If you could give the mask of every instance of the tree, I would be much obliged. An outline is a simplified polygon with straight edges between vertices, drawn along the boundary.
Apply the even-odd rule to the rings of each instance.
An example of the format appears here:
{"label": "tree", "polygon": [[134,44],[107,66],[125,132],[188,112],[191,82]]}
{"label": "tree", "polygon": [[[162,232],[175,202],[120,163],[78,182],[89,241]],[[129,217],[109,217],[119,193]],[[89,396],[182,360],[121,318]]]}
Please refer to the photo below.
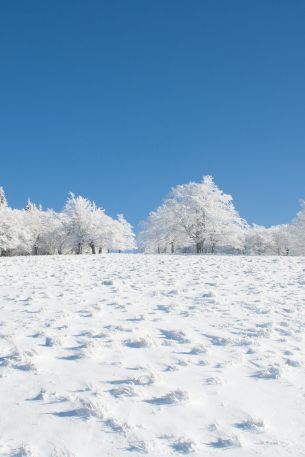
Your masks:
{"label": "tree", "polygon": [[180,185],[173,188],[161,207],[151,214],[139,237],[141,245],[146,244],[159,247],[170,244],[172,253],[178,247],[182,249],[193,245],[196,253],[215,252],[217,246],[225,246],[230,245],[237,249],[243,246],[243,232],[247,226],[246,222],[242,220],[233,205],[232,198],[219,189],[211,176],[205,176],[202,182]]}
{"label": "tree", "polygon": [[0,187],[0,208],[7,207],[8,205],[5,195],[5,193],[3,187]]}
{"label": "tree", "polygon": [[135,235],[132,228],[131,224],[128,223],[124,217],[123,214],[119,214],[116,220],[113,221],[113,236],[112,245],[113,249],[120,251],[125,250],[132,250],[136,248]]}
{"label": "tree", "polygon": [[274,251],[274,242],[272,236],[272,232],[267,228],[262,226],[254,225],[245,232],[245,253],[249,255],[261,255],[272,254]]}
{"label": "tree", "polygon": [[271,227],[270,226],[269,232],[270,231],[273,243],[272,243],[274,247],[274,253],[278,255],[288,255],[290,254],[293,242],[292,238],[288,224],[281,224],[283,225],[278,225]]}
{"label": "tree", "polygon": [[41,206],[36,206],[29,198],[23,215],[24,223],[27,228],[28,233],[27,242],[27,249],[29,254],[37,255],[39,252],[39,246],[45,230],[44,218],[45,214],[42,210]]}
{"label": "tree", "polygon": [[114,221],[110,216],[106,215],[104,210],[96,207],[95,203],[91,202],[87,199],[80,196],[76,197],[71,193],[68,199],[65,207],[63,213],[65,220],[64,224],[66,228],[67,238],[67,243],[72,251],[80,254],[87,249],[91,250],[92,254],[105,250],[118,249],[134,249],[134,236],[131,227],[123,216],[119,216],[118,220]]}
{"label": "tree", "polygon": [[0,255],[8,255],[14,250],[18,248],[19,244],[19,224],[17,223],[16,212],[4,205],[0,206]]}
{"label": "tree", "polygon": [[80,196],[76,197],[73,193],[70,193],[63,212],[66,220],[65,225],[66,225],[67,241],[71,249],[78,254],[82,253],[84,248],[93,242],[94,223],[94,219],[93,215],[96,210],[96,205],[87,199]]}
{"label": "tree", "polygon": [[297,213],[297,217],[295,219],[289,227],[289,233],[292,246],[292,252],[297,255],[305,255],[305,200],[301,200],[301,210]]}
{"label": "tree", "polygon": [[64,252],[67,235],[65,224],[65,218],[63,213],[57,213],[52,210],[47,210],[41,214],[41,233],[38,240],[37,244],[38,250],[40,254],[61,254]]}
{"label": "tree", "polygon": [[148,220],[141,223],[142,229],[138,236],[138,244],[141,250],[147,252],[151,252],[164,253],[168,252],[173,253],[178,249],[185,246],[189,243],[183,228],[177,224],[177,217],[175,208],[172,201],[166,200],[163,205],[159,207],[154,211],[149,214]]}

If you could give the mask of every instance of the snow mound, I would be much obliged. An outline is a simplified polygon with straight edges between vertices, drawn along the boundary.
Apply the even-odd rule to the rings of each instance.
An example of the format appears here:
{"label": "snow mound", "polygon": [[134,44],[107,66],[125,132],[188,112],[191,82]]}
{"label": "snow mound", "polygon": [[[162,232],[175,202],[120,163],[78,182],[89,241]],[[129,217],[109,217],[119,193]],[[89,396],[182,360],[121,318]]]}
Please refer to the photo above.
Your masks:
{"label": "snow mound", "polygon": [[172,405],[180,403],[189,400],[189,396],[187,392],[186,392],[182,390],[178,389],[174,391],[172,391],[160,397],[156,397],[150,400],[147,400],[147,402],[158,405]]}
{"label": "snow mound", "polygon": [[132,348],[148,348],[152,346],[153,346],[153,342],[151,338],[147,336],[145,337],[141,337],[131,338],[124,341],[124,344],[129,347]]}
{"label": "snow mound", "polygon": [[192,453],[196,451],[196,446],[194,441],[190,439],[180,438],[178,440],[174,441],[174,442],[172,445],[173,450],[181,454],[188,454]]}
{"label": "snow mound", "polygon": [[186,335],[184,331],[180,330],[161,330],[161,333],[165,339],[175,341],[179,343],[189,343],[190,341],[188,337]]}

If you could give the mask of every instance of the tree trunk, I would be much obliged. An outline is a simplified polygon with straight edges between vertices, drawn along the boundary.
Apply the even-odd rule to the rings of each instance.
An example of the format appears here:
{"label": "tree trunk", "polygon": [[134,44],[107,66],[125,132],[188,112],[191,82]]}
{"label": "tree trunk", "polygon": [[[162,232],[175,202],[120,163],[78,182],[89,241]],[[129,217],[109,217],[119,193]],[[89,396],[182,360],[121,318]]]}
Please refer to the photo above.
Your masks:
{"label": "tree trunk", "polygon": [[169,243],[171,244],[171,253],[172,255],[175,251],[174,246],[174,242]]}
{"label": "tree trunk", "polygon": [[92,251],[92,254],[96,254],[96,251],[94,243],[90,243],[90,247]]}
{"label": "tree trunk", "polygon": [[203,242],[197,242],[196,245],[196,253],[198,254],[202,253],[203,247]]}
{"label": "tree trunk", "polygon": [[78,255],[82,253],[82,244],[80,243],[78,243],[77,248],[76,254],[78,254]]}
{"label": "tree trunk", "polygon": [[98,251],[99,254],[102,254],[103,249],[101,246]]}
{"label": "tree trunk", "polygon": [[38,247],[36,246],[34,246],[33,250],[33,254],[36,255],[38,255]]}

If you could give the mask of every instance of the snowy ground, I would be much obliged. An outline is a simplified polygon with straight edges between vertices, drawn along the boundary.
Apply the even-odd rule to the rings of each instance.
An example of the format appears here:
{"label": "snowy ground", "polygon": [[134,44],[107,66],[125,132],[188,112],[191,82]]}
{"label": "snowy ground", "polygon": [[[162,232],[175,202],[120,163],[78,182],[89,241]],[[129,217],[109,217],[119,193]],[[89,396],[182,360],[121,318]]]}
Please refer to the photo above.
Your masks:
{"label": "snowy ground", "polygon": [[0,258],[0,456],[106,457],[147,455],[157,457],[190,454],[196,456],[305,456],[305,358],[304,354],[305,294],[305,258],[109,255],[99,256]]}

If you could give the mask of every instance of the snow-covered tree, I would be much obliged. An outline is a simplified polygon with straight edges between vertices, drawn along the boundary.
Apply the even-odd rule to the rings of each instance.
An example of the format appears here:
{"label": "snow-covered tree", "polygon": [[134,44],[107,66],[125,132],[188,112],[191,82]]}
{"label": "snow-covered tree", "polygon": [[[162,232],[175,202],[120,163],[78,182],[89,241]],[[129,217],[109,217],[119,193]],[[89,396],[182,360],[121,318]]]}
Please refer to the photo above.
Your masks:
{"label": "snow-covered tree", "polygon": [[9,206],[8,205],[5,194],[3,187],[0,187],[0,208],[5,207]]}
{"label": "snow-covered tree", "polygon": [[9,255],[13,250],[17,249],[20,243],[19,236],[20,233],[17,221],[16,213],[17,212],[3,205],[0,208],[0,255]]}
{"label": "snow-covered tree", "polygon": [[177,222],[176,212],[172,201],[168,200],[164,202],[164,204],[149,214],[148,220],[142,223],[142,229],[138,236],[138,244],[140,249],[146,252],[151,252],[164,253],[168,252],[173,253],[180,248],[189,245],[189,241],[184,229]]}
{"label": "snow-covered tree", "polygon": [[[142,225],[142,229],[137,238],[137,243],[141,251],[153,253],[222,253],[254,255],[305,255],[305,201],[301,203],[301,209],[292,223],[272,226],[268,228],[256,225],[249,226],[239,215],[234,207],[232,197],[218,188],[211,176],[205,176],[201,182],[179,185],[173,188],[160,207],[150,213],[148,218]],[[8,205],[3,188],[0,186],[0,255],[14,255],[88,253],[100,253],[114,251],[132,250],[136,248],[135,237],[132,227],[121,214],[115,220],[105,213],[104,209],[96,207],[95,203],[83,197],[70,194],[63,211],[45,210],[28,200],[25,210],[11,209]]]}
{"label": "snow-covered tree", "polygon": [[201,183],[191,183],[175,186],[161,207],[151,214],[139,237],[140,243],[146,250],[146,244],[150,250],[153,245],[161,247],[161,253],[168,243],[171,247],[171,252],[175,251],[175,247],[184,248],[192,245],[197,253],[210,252],[214,253],[219,246],[231,246],[236,249],[242,248],[243,242],[243,232],[247,225],[240,217],[233,204],[231,196],[226,194],[217,187],[211,176],[205,176]]}
{"label": "snow-covered tree", "polygon": [[64,223],[64,215],[61,213],[57,213],[52,210],[47,210],[41,214],[41,232],[38,240],[37,241],[37,246],[39,254],[63,254],[67,235]]}
{"label": "snow-covered tree", "polygon": [[24,247],[27,253],[37,255],[39,252],[39,246],[45,230],[45,214],[42,210],[41,206],[37,206],[36,204],[32,203],[29,198],[25,210],[23,213],[23,222],[27,230],[28,234],[27,239],[27,243]]}
{"label": "snow-covered tree", "polygon": [[93,245],[93,253],[95,249],[96,215],[97,208],[94,203],[91,202],[87,199],[80,196],[76,197],[73,193],[70,193],[63,212],[66,220],[67,241],[71,249],[78,254],[82,253],[84,248]]}
{"label": "snow-covered tree", "polygon": [[122,215],[119,215],[117,220],[113,220],[110,216],[106,215],[103,209],[96,207],[95,203],[80,196],[75,198],[74,194],[70,194],[63,212],[67,236],[67,243],[71,250],[79,254],[89,248],[93,254],[113,250],[129,250],[135,248],[134,236],[131,225],[126,221]]}
{"label": "snow-covered tree", "polygon": [[274,253],[275,248],[274,247],[274,242],[271,230],[263,226],[254,225],[245,232],[245,253],[251,255],[265,255]]}
{"label": "snow-covered tree", "polygon": [[294,221],[290,224],[289,229],[290,240],[292,247],[291,249],[293,254],[298,255],[305,255],[305,200],[301,200],[301,209],[298,213]]}
{"label": "snow-covered tree", "polygon": [[112,248],[119,251],[126,250],[132,250],[136,248],[135,235],[132,228],[131,224],[128,223],[122,214],[118,214],[117,220],[114,220],[112,225],[113,235],[112,244]]}
{"label": "snow-covered tree", "polygon": [[273,245],[274,250],[274,254],[279,255],[289,255],[293,246],[293,238],[292,238],[289,224],[283,224],[281,225],[276,225],[269,228],[271,234]]}

